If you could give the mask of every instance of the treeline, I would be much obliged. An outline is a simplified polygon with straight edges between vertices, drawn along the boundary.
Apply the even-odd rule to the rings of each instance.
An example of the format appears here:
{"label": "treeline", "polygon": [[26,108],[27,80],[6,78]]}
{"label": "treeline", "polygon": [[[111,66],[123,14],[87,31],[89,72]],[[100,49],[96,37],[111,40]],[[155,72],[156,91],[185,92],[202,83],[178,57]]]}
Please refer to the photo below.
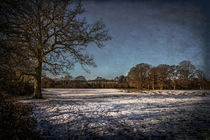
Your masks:
{"label": "treeline", "polygon": [[189,61],[182,61],[177,65],[173,65],[161,64],[155,67],[145,63],[141,63],[130,69],[130,72],[128,73],[127,80],[129,83],[129,87],[135,87],[139,89],[161,89],[159,90],[166,89],[209,89],[210,85],[205,76],[203,71],[198,69]]}
{"label": "treeline", "polygon": [[210,82],[206,78],[203,71],[198,69],[189,61],[183,61],[176,65],[171,65],[161,64],[155,67],[148,64],[144,63],[139,64],[131,68],[127,76],[122,75],[113,79],[109,80],[99,77],[93,80],[88,80],[83,76],[77,76],[76,78],[72,78],[70,75],[60,78],[52,79],[48,77],[42,78],[42,87],[45,88],[126,88],[149,89],[161,89],[159,90],[168,89],[210,89]]}
{"label": "treeline", "polygon": [[123,76],[116,77],[115,79],[109,80],[105,79],[101,77],[97,77],[96,79],[92,80],[86,80],[84,76],[79,76],[75,78],[69,78],[69,76],[67,76],[60,78],[52,79],[48,77],[46,77],[42,78],[42,87],[45,88],[129,88],[127,80],[126,82],[126,77],[122,75]]}

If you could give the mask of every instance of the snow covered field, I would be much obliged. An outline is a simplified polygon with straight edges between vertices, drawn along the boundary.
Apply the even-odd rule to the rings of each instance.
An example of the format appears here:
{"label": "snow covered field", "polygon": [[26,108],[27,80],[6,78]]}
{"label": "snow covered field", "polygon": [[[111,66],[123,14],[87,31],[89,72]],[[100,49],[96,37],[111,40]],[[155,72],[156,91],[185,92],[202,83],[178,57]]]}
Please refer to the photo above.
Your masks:
{"label": "snow covered field", "polygon": [[32,116],[38,121],[38,128],[47,139],[60,139],[64,140],[71,139],[121,139],[119,140],[128,139],[206,139],[210,139],[210,91],[176,90],[167,90],[161,91],[157,90],[153,91],[143,91],[138,93],[115,89],[44,89],[43,92],[44,100],[21,99],[21,102],[28,103],[33,107],[33,112]]}

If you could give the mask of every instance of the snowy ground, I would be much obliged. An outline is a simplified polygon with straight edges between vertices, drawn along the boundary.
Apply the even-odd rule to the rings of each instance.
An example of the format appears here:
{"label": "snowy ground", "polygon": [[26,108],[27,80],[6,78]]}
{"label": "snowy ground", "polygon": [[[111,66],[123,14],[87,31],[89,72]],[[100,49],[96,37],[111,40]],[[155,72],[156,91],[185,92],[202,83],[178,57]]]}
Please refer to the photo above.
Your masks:
{"label": "snowy ground", "polygon": [[30,104],[33,108],[33,117],[38,121],[38,128],[47,139],[60,139],[64,140],[71,139],[121,139],[119,140],[128,139],[191,139],[189,140],[198,139],[210,139],[210,91],[184,91],[167,90],[161,91],[157,90],[153,91],[144,91],[137,93],[114,89],[44,89],[43,94],[45,100],[40,100],[22,99],[21,102]]}

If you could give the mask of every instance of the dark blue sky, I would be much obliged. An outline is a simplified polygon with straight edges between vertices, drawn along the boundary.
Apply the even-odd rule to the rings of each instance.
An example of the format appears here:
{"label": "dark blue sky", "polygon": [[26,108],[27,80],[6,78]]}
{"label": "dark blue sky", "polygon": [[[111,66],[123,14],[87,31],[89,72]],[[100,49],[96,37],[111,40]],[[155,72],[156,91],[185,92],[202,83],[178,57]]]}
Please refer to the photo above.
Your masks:
{"label": "dark blue sky", "polygon": [[116,0],[87,0],[83,3],[87,11],[85,14],[89,22],[92,22],[98,19],[102,19],[106,25],[112,38],[113,39],[105,43],[105,48],[100,49],[93,45],[90,45],[88,49],[88,53],[94,56],[97,67],[95,68],[89,67],[91,74],[87,73],[78,65],[70,72],[72,76],[84,75],[88,79],[93,79],[99,76],[110,79],[120,75],[125,75],[129,72],[130,68],[140,63],[147,63],[155,66],[159,64],[177,64],[183,60],[190,60],[193,64],[207,72],[209,69],[209,42],[207,38],[209,37],[207,30],[209,31],[208,21],[208,14],[201,3],[186,1],[184,2],[180,0],[175,2],[160,0],[133,0],[131,1],[127,0],[122,1]]}

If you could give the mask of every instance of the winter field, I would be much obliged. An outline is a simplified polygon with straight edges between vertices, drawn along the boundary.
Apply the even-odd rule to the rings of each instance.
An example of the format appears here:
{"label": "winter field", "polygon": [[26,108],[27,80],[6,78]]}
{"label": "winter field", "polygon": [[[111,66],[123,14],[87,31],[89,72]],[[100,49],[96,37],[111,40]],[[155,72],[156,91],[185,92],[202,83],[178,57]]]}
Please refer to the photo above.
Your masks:
{"label": "winter field", "polygon": [[162,90],[134,92],[127,92],[126,90],[110,89],[43,89],[43,95],[45,99],[41,100],[33,100],[28,98],[24,98],[19,101],[29,104],[33,107],[33,113],[32,115],[38,122],[37,126],[41,133],[48,139],[60,139],[64,140],[71,139],[117,139],[121,140],[128,139],[185,139],[193,140],[196,139],[210,139],[210,91],[188,90]]}

